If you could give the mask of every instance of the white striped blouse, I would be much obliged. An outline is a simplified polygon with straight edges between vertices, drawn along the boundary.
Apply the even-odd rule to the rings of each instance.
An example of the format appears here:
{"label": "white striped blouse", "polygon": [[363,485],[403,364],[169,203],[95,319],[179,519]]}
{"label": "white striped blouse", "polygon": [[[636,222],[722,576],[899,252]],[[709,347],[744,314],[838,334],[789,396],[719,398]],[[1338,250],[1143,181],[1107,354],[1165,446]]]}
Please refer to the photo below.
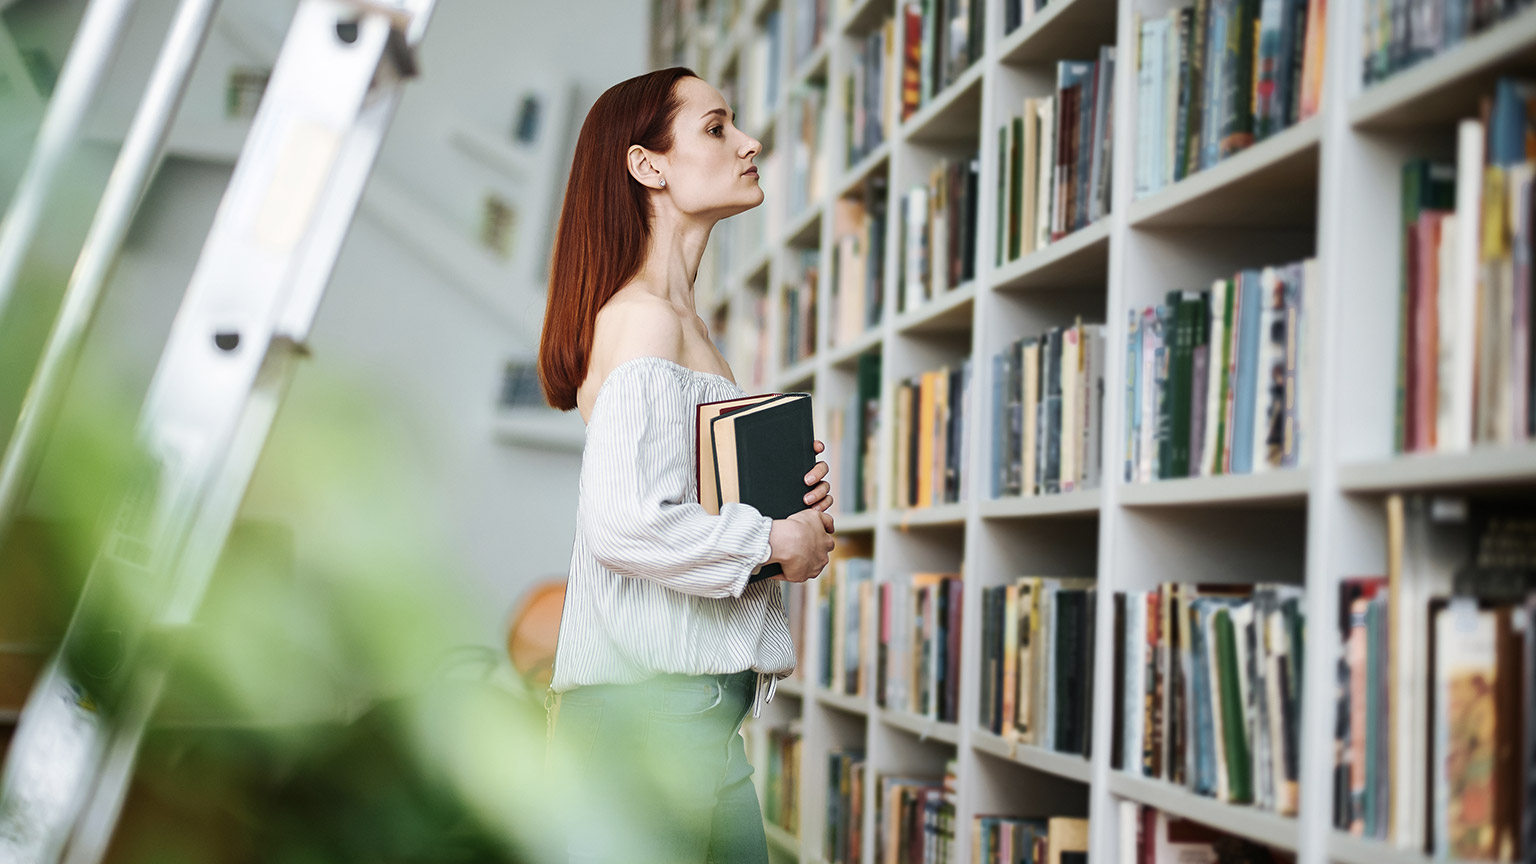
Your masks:
{"label": "white striped blouse", "polygon": [[772,693],[777,680],[794,669],[795,658],[778,581],[747,581],[768,558],[771,520],[747,504],[724,504],[718,516],[707,513],[698,502],[696,488],[695,429],[697,404],[745,395],[729,378],[686,367],[663,358],[647,356],[626,361],[611,371],[595,399],[587,428],[580,479],[576,533],[551,685],[555,693],[590,684],[636,683],[663,673],[722,674],[752,669],[760,673],[754,713]]}

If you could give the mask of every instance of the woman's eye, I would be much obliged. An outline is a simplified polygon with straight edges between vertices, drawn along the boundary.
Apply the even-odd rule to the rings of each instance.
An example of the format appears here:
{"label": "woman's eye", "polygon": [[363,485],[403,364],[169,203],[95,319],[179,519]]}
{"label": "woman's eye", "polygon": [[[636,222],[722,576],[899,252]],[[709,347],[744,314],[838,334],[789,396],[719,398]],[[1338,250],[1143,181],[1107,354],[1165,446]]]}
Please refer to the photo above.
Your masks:
{"label": "woman's eye", "polygon": [[717,137],[719,137],[723,132],[723,127],[718,125],[711,127],[708,131],[708,133]]}

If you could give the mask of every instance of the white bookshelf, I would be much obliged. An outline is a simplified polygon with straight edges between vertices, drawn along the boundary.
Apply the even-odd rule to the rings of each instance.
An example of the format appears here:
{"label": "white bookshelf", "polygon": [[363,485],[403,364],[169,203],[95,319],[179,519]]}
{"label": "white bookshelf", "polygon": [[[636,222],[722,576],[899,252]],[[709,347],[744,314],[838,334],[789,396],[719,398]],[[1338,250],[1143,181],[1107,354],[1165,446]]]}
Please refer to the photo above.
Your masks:
{"label": "white bookshelf", "polygon": [[[1326,75],[1319,114],[1141,200],[1134,199],[1137,16],[1161,15],[1173,4],[1164,0],[1055,0],[1016,31],[1004,35],[1002,0],[986,0],[985,56],[853,166],[846,165],[839,91],[864,35],[901,10],[898,0],[832,0],[825,40],[803,64],[791,64],[795,0],[741,0],[739,14],[696,71],[717,85],[726,69],[742,70],[765,11],[781,9],[783,96],[792,83],[824,76],[829,88],[821,158],[829,160],[822,197],[798,213],[781,213],[764,231],[775,243],[709,286],[725,319],[751,314],[749,286],[767,286],[768,388],[811,388],[822,407],[843,405],[856,386],[856,359],[874,351],[883,357],[878,506],[867,514],[841,512],[852,490],[836,489],[838,535],[872,544],[876,578],[890,581],[920,570],[964,573],[960,722],[939,723],[815,686],[822,651],[814,624],[807,622],[801,680],[779,690],[787,705],[770,722],[799,717],[803,734],[800,862],[819,862],[825,832],[827,752],[844,746],[864,749],[870,779],[897,772],[939,775],[949,757],[958,763],[957,862],[970,864],[969,826],[977,813],[1090,816],[1093,861],[1114,861],[1122,800],[1147,804],[1295,853],[1302,864],[1429,864],[1429,857],[1334,831],[1331,794],[1337,595],[1342,577],[1386,570],[1384,495],[1400,491],[1536,487],[1536,445],[1402,457],[1392,454],[1399,253],[1397,231],[1400,166],[1413,157],[1450,154],[1456,117],[1472,116],[1498,74],[1536,67],[1536,9],[1367,89],[1361,85],[1361,4],[1328,3]],[[1179,786],[1118,772],[1110,767],[1114,594],[1171,581],[1281,581],[1304,587],[1307,631],[1302,707],[1299,814],[1291,817],[1198,796]],[[1309,296],[1304,351],[1314,371],[1307,391],[1304,464],[1293,470],[1138,484],[1121,479],[1126,311],[1159,301],[1170,289],[1197,289],[1236,269],[1305,259],[1318,258],[1318,284]],[[1056,59],[1086,59],[1103,42],[1117,43],[1111,214],[1001,268],[995,258],[996,130],[1026,96],[1046,93]],[[1089,575],[1099,582],[1090,759],[1026,746],[980,728],[980,590],[1023,574]],[[988,500],[990,358],[1010,343],[1077,317],[1108,324],[1102,488],[1052,496]],[[895,383],[911,375],[969,357],[973,364],[969,501],[942,507],[897,510],[890,501]],[[920,307],[896,315],[899,196],[958,145],[977,149],[981,166],[976,278]],[[830,344],[832,205],[876,174],[889,178],[883,315],[878,327],[846,344]],[[781,293],[792,255],[810,244],[821,250],[816,354],[786,370],[781,367]],[[875,861],[876,803],[871,781],[864,802],[863,861]],[[786,102],[771,111],[779,148],[786,144]],[[782,180],[764,175],[765,191],[783,196]]]}

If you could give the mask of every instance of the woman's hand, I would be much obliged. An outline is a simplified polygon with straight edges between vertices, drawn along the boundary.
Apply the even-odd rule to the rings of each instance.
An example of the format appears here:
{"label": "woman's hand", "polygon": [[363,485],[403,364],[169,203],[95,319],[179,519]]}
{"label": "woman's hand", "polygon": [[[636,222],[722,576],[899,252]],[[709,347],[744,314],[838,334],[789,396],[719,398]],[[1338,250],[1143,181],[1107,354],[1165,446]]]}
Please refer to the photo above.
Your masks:
{"label": "woman's hand", "polygon": [[825,514],[815,509],[807,509],[794,514],[787,519],[773,521],[769,537],[771,552],[768,563],[779,563],[783,571],[782,580],[792,582],[804,582],[818,576],[827,566],[835,541],[824,525]]}
{"label": "woman's hand", "polygon": [[[806,484],[812,488],[803,498],[807,508],[820,512],[825,531],[830,534],[834,532],[833,517],[827,512],[833,501],[830,491],[830,484],[824,479],[830,471],[826,462],[818,461],[812,470],[805,478]],[[815,453],[820,454],[825,450],[823,442],[816,440],[814,444]]]}

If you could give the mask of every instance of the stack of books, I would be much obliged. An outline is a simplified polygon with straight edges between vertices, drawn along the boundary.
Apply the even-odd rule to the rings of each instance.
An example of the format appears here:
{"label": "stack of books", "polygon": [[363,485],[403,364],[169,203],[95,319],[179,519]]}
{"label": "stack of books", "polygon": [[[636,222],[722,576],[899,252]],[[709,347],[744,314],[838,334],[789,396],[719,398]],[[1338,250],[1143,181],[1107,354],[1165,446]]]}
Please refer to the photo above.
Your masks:
{"label": "stack of books", "polygon": [[985,48],[984,25],[986,4],[972,0],[912,0],[903,5],[902,12],[905,30],[905,53],[903,61],[902,119],[906,120],[961,76],[982,54]]}
{"label": "stack of books", "polygon": [[968,486],[963,466],[968,465],[967,426],[971,372],[971,364],[968,357],[957,367],[945,367],[898,382],[896,386],[896,421],[894,504],[897,508],[923,508],[967,500]]}
{"label": "stack of books", "polygon": [[975,279],[979,163],[975,157],[958,160],[940,160],[932,170],[927,184],[913,187],[902,196],[900,206],[902,244],[897,296],[898,312],[915,310],[930,300]]}
{"label": "stack of books", "polygon": [[838,749],[828,753],[828,776],[826,792],[826,825],[823,835],[823,858],[826,864],[858,864],[862,861],[864,796],[866,761],[863,749]]}
{"label": "stack of books", "polygon": [[982,607],[980,720],[985,729],[1030,746],[1089,756],[1093,670],[1093,649],[1096,591],[1094,579],[1022,577],[1013,583],[983,589]]}
{"label": "stack of books", "polygon": [[800,85],[792,95],[788,117],[791,127],[789,131],[791,170],[789,189],[789,215],[797,219],[810,206],[821,198],[826,186],[827,173],[823,133],[826,97],[824,84],[813,81]]}
{"label": "stack of books", "polygon": [[1127,592],[1115,595],[1116,675],[1111,764],[1132,774],[1167,781],[1224,802],[1249,804],[1285,815],[1297,813],[1301,678],[1305,623],[1299,587],[1284,585],[1204,584],[1164,583],[1155,590]]}
{"label": "stack of books", "polygon": [[1111,125],[1115,47],[1102,46],[1097,61],[1058,61],[1056,94],[1024,100],[1022,114],[1014,116],[998,129],[997,212],[996,265],[1001,267],[1109,214],[1111,195]]}
{"label": "stack of books", "polygon": [[796,65],[803,63],[822,43],[829,17],[828,0],[796,0],[794,10],[794,35],[793,42]]}
{"label": "stack of books", "polygon": [[838,459],[828,459],[830,471],[836,474],[833,480],[835,506],[843,508],[842,512],[863,513],[873,509],[877,500],[876,445],[879,431],[881,354],[868,354],[858,357],[856,387],[843,405],[832,409],[829,420],[830,434],[826,443],[828,452],[838,454]]}
{"label": "stack of books", "polygon": [[1459,125],[1456,164],[1415,159],[1403,169],[1400,331],[1397,360],[1396,448],[1400,452],[1465,449],[1475,444],[1505,444],[1530,440],[1536,433],[1536,353],[1531,350],[1532,326],[1536,316],[1531,287],[1533,226],[1532,182],[1536,151],[1527,141],[1536,93],[1536,82],[1500,79],[1492,98],[1484,101],[1484,120],[1465,119]]}
{"label": "stack of books", "polygon": [[819,580],[818,619],[823,650],[820,686],[832,692],[855,696],[865,696],[873,664],[866,662],[865,648],[874,643],[876,605],[873,558],[837,554],[828,570]]}
{"label": "stack of books", "polygon": [[849,344],[879,324],[882,316],[885,264],[886,198],[887,182],[884,174],[872,176],[862,187],[862,197],[842,197],[833,203],[833,301],[830,327],[831,345],[838,346]]}
{"label": "stack of books", "polygon": [[1082,324],[1080,320],[1072,326],[1054,328],[1040,336],[1021,339],[993,358],[992,418],[990,476],[992,497],[1047,495],[1100,487],[1102,476],[1102,437],[1104,385],[1106,374],[1106,332],[1103,324]]}
{"label": "stack of books", "polygon": [[1392,495],[1387,499],[1388,575],[1344,579],[1340,585],[1338,628],[1343,649],[1339,658],[1335,736],[1334,825],[1341,830],[1445,858],[1468,861],[1527,860],[1536,846],[1529,783],[1536,775],[1536,663],[1536,512],[1523,502],[1470,500],[1456,496]]}
{"label": "stack of books", "polygon": [[1046,817],[1034,818],[991,816],[976,816],[973,825],[971,860],[977,864],[1018,864],[1023,861],[1035,864],[1087,862],[1089,820],[1067,817]]}
{"label": "stack of books", "polygon": [[1479,33],[1494,27],[1530,6],[1529,0],[1417,0],[1367,0],[1363,5],[1364,50],[1363,79],[1367,85],[1377,83],[1404,69],[1438,54]]}
{"label": "stack of books", "polygon": [[746,67],[743,76],[746,82],[744,103],[739,126],[749,131],[764,129],[772,115],[779,108],[782,52],[780,10],[776,4],[766,11],[746,55]]}
{"label": "stack of books", "polygon": [[1162,305],[1131,311],[1128,325],[1125,458],[1126,482],[1226,474],[1245,474],[1300,465],[1304,440],[1307,373],[1304,346],[1309,287],[1316,284],[1315,259],[1283,266],[1242,271],[1229,279],[1218,279],[1210,291],[1171,291]]}
{"label": "stack of books", "polygon": [[795,836],[799,836],[799,789],[801,765],[802,735],[799,721],[793,721],[787,725],[766,730],[767,753],[763,797],[763,815],[766,820]]}
{"label": "stack of books", "polygon": [[914,573],[909,584],[882,583],[877,590],[878,622],[877,667],[882,666],[887,681],[884,693],[876,693],[880,705],[942,722],[957,722],[958,714],[962,604],[962,582],[959,574]]}
{"label": "stack of books", "polygon": [[1166,16],[1141,20],[1138,62],[1135,197],[1143,197],[1206,168],[1316,113],[1320,101],[1325,40],[1325,0],[1197,0],[1193,5],[1174,8]]}
{"label": "stack of books", "polygon": [[893,89],[895,85],[895,27],[894,20],[887,18],[883,25],[863,37],[858,52],[852,57],[852,68],[846,80],[844,130],[847,145],[846,166],[851,168],[894,135]]}
{"label": "stack of books", "polygon": [[817,332],[816,328],[819,274],[819,253],[813,249],[802,249],[795,255],[798,280],[784,283],[782,295],[783,328],[782,335],[783,343],[782,366],[789,367],[811,357],[816,350]]}
{"label": "stack of books", "polygon": [[894,776],[881,776],[877,814],[877,857],[881,864],[937,864],[955,859],[956,762],[952,759],[947,763],[943,779]]}

